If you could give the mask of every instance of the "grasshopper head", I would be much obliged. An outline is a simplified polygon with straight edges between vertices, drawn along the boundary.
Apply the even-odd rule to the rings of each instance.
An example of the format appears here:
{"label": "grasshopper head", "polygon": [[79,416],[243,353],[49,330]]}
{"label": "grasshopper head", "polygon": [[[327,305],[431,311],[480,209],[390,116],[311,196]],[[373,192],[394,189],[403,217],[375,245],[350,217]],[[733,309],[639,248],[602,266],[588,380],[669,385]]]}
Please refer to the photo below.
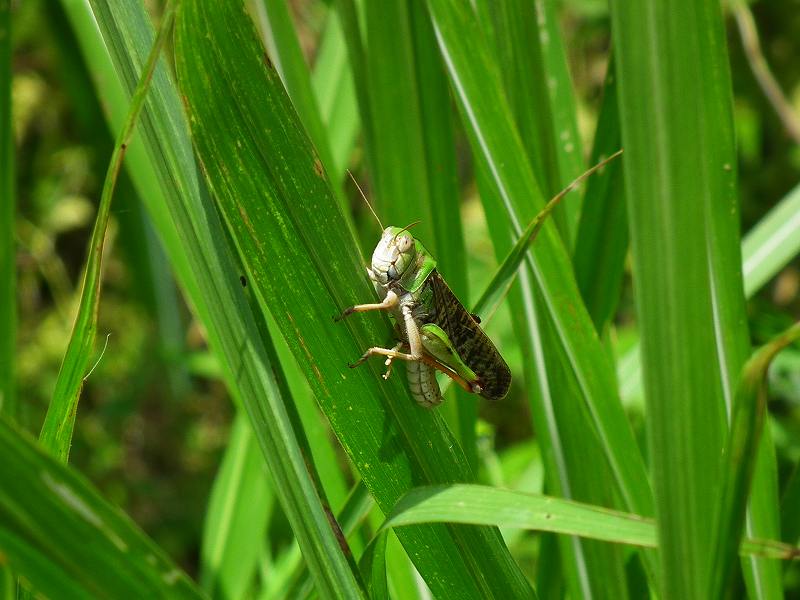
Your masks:
{"label": "grasshopper head", "polygon": [[403,228],[391,226],[385,229],[380,240],[373,253],[371,271],[373,280],[383,285],[399,280],[410,266],[414,263],[416,256],[415,242],[413,236]]}

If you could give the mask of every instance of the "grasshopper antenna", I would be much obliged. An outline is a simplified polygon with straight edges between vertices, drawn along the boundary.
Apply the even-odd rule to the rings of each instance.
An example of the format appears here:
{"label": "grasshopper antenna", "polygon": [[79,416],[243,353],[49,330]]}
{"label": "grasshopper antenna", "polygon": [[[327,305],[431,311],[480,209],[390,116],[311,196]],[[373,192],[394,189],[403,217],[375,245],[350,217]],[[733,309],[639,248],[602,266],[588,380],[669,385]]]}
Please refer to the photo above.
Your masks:
{"label": "grasshopper antenna", "polygon": [[378,223],[383,232],[384,228],[379,218],[374,209],[369,202],[366,197],[362,189],[353,175],[351,171],[347,169],[348,174],[358,190],[363,200]]}
{"label": "grasshopper antenna", "polygon": [[395,235],[394,238],[395,239],[402,233],[421,223],[421,220],[417,220],[399,230]]}

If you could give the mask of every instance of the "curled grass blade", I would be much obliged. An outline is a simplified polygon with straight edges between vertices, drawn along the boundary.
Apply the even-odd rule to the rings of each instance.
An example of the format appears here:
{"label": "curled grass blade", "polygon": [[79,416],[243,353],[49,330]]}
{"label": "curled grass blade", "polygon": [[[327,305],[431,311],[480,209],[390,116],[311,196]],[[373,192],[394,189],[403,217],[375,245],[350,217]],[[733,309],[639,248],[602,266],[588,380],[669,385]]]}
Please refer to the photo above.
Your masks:
{"label": "curled grass blade", "polygon": [[711,567],[709,597],[721,597],[730,581],[742,533],[745,529],[745,517],[751,480],[759,457],[759,441],[766,414],[767,394],[766,375],[773,358],[782,350],[800,338],[800,323],[797,323],[772,341],[758,349],[744,366],[738,383],[731,421],[731,426],[722,457],[721,480],[711,542],[715,552]]}

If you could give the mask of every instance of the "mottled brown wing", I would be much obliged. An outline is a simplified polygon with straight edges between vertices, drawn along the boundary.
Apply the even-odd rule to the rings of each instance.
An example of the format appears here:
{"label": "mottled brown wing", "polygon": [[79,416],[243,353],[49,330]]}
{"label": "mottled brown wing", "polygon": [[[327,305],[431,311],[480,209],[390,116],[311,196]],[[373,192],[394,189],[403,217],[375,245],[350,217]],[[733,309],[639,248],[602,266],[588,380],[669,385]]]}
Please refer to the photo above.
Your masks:
{"label": "mottled brown wing", "polygon": [[511,373],[506,363],[490,339],[483,331],[471,314],[467,311],[438,272],[434,270],[425,283],[430,286],[432,297],[424,319],[425,323],[434,323],[443,329],[450,339],[462,359],[479,377],[482,388],[481,395],[491,400],[499,400],[506,396],[511,382]]}

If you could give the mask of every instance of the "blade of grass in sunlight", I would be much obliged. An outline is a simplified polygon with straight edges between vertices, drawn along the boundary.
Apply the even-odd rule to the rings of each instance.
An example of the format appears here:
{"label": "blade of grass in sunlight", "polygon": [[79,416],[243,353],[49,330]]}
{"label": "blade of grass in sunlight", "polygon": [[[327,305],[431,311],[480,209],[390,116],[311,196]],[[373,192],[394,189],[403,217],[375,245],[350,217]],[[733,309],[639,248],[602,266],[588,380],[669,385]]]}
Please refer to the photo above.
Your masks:
{"label": "blade of grass in sunlight", "polygon": [[[533,3],[522,0],[508,0],[501,2],[483,1],[477,3],[476,7],[482,26],[492,40],[506,96],[529,160],[545,195],[550,198],[584,170],[580,138],[578,134],[576,104],[554,3],[550,0]],[[576,197],[555,212],[555,221],[568,247],[572,246],[581,206],[580,195],[576,190]]]}
{"label": "blade of grass in sunlight", "polygon": [[[431,522],[490,524],[502,527],[551,532],[610,542],[615,544],[654,548],[658,545],[655,520],[627,513],[563,499],[487,486],[461,484],[448,486],[431,486],[413,489],[398,501],[369,545],[360,563],[364,578],[372,581],[372,591],[377,591],[379,597],[387,597],[381,592],[383,585],[383,551],[387,531],[391,528],[401,528],[409,525]],[[745,540],[733,549],[747,555],[755,554],[773,559],[792,559],[800,553],[800,548],[772,540]],[[796,328],[795,337],[800,333],[800,328]]]}
{"label": "blade of grass in sunlight", "polygon": [[96,334],[103,249],[113,194],[126,150],[145,100],[156,64],[171,28],[175,10],[175,3],[171,0],[165,8],[162,23],[131,101],[125,125],[117,137],[104,184],[94,228],[89,246],[78,311],[50,404],[41,431],[40,438],[42,445],[63,462],[67,462],[80,393],[86,377]]}
{"label": "blade of grass in sunlight", "polygon": [[[651,514],[652,503],[644,464],[616,394],[614,381],[607,355],[581,302],[569,259],[553,225],[546,223],[524,263],[520,281],[525,300],[511,296],[513,312],[519,314],[518,338],[530,356],[526,377],[535,420],[548,458],[549,485],[554,486],[554,493],[570,496],[577,480],[585,481],[608,466],[625,507],[640,514]],[[528,165],[489,55],[468,2],[445,3],[429,2],[437,37],[479,169],[485,182],[482,196],[498,256],[504,256],[521,233],[523,226],[545,202]],[[594,453],[578,447],[591,442],[596,434],[599,445]],[[567,471],[565,453],[574,450],[571,466],[581,473]],[[564,410],[565,421],[553,422],[553,414]],[[551,344],[542,347],[542,332],[549,332]],[[584,580],[579,584],[584,592],[591,583]],[[540,303],[534,304],[533,296],[541,293]],[[559,427],[573,429],[568,437]]]}
{"label": "blade of grass in sunlight", "polygon": [[334,180],[337,185],[341,186],[360,126],[351,69],[347,59],[347,50],[338,12],[331,7],[321,39],[312,74],[312,83],[320,110],[320,114],[329,138],[335,168],[329,170],[331,175],[340,177]]}
{"label": "blade of grass in sunlight", "polygon": [[[185,1],[178,24],[177,63],[182,89],[187,98],[197,149],[261,306],[274,316],[339,439],[379,505],[386,509],[417,480],[445,482],[466,478],[469,469],[437,413],[416,407],[398,378],[382,381],[370,365],[347,371],[348,356],[357,357],[369,343],[384,338],[389,331],[378,327],[380,319],[367,315],[335,324],[332,318],[346,306],[371,297],[359,256],[312,148],[275,73],[258,48],[251,22],[240,6]],[[533,593],[494,528],[427,526],[410,528],[400,536],[432,590],[442,595],[529,597]]]}
{"label": "blade of grass in sunlight", "polygon": [[0,419],[0,456],[13,458],[0,461],[0,550],[8,563],[35,586],[36,590],[54,598],[106,597],[111,598],[203,598],[189,577],[169,560],[164,553],[126,515],[106,501],[83,478],[48,454],[26,435],[18,433],[4,420]]}
{"label": "blade of grass in sunlight", "polygon": [[[625,183],[634,268],[634,288],[641,333],[649,434],[659,523],[663,595],[688,598],[706,598],[709,561],[715,552],[706,531],[696,526],[713,512],[719,473],[719,461],[737,377],[749,351],[740,262],[736,160],[732,116],[732,96],[721,9],[717,2],[682,0],[667,7],[654,2],[614,4],[612,12],[623,142],[626,152]],[[751,593],[781,584],[774,570],[764,561],[755,561],[744,571]],[[771,514],[751,511],[752,536],[770,530]],[[777,505],[776,491],[757,485],[753,494],[772,496],[759,506]],[[674,102],[674,90],[681,90],[681,102]]]}

